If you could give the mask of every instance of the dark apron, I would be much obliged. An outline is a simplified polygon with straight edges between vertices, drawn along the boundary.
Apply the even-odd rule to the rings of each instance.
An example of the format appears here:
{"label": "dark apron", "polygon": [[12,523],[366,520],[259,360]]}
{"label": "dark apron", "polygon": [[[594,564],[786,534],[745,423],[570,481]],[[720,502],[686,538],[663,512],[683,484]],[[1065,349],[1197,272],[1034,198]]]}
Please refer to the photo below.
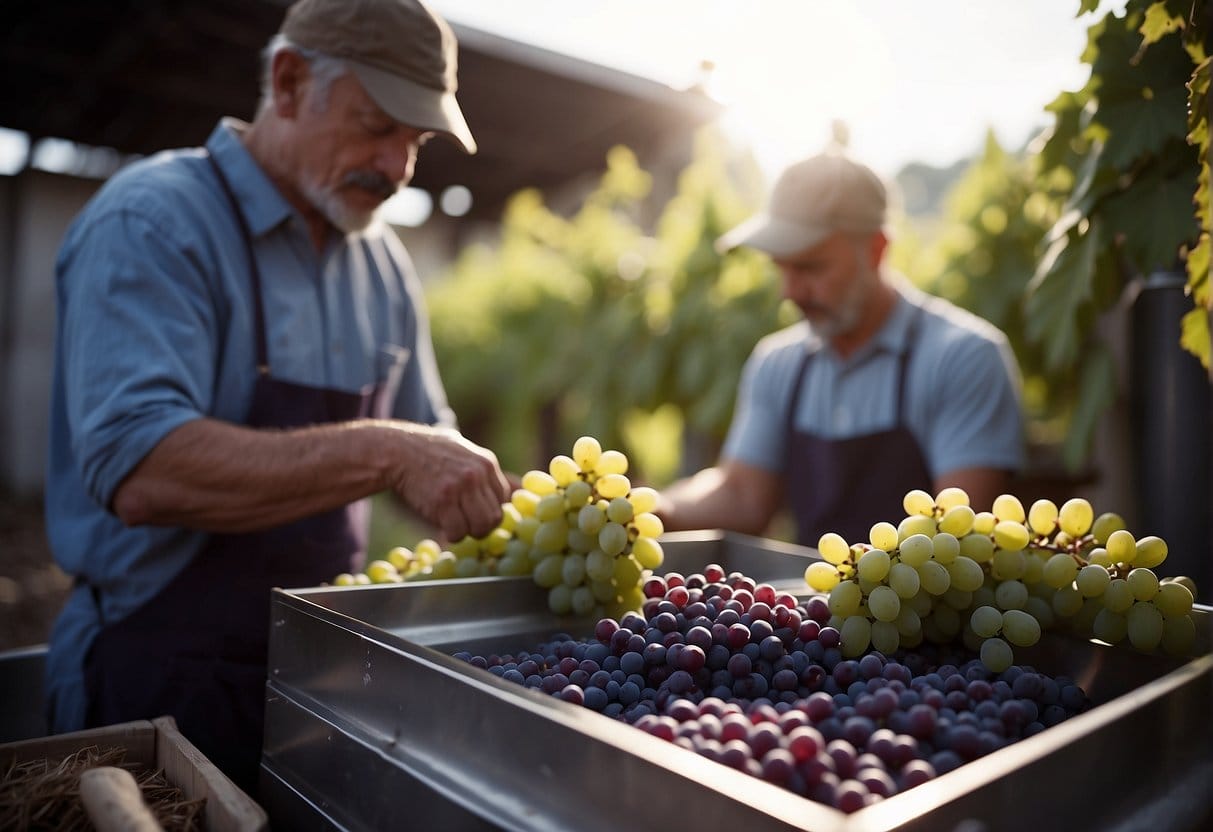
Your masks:
{"label": "dark apron", "polygon": [[[87,725],[96,726],[172,714],[183,734],[240,787],[255,795],[262,742],[271,587],[315,586],[355,567],[365,548],[365,500],[260,532],[212,535],[203,550],[159,593],[121,621],[105,622],[84,663],[88,700]],[[247,223],[226,178],[208,154],[239,223],[251,268],[258,376],[245,425],[257,428],[287,428],[373,416],[386,417],[389,408],[384,384],[353,393],[289,383],[270,376],[260,276]]]}
{"label": "dark apron", "polygon": [[796,520],[799,543],[815,547],[823,533],[833,531],[843,536],[849,543],[868,543],[871,526],[882,520],[896,524],[904,515],[903,499],[908,490],[921,489],[931,492],[932,482],[928,465],[916,438],[904,424],[905,379],[921,316],[919,312],[911,322],[905,348],[899,360],[894,428],[842,439],[829,439],[796,428],[795,419],[804,381],[813,353],[804,354],[786,413],[785,430],[789,455],[785,477],[785,498]]}

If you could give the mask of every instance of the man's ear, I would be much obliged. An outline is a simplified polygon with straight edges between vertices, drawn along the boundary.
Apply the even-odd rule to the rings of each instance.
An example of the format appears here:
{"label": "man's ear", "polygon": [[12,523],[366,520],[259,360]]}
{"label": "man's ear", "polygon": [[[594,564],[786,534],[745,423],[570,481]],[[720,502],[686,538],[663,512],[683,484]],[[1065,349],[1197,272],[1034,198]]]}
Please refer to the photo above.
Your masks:
{"label": "man's ear", "polygon": [[889,242],[888,238],[883,231],[878,231],[872,234],[869,243],[869,251],[870,265],[874,268],[878,267],[883,257]]}
{"label": "man's ear", "polygon": [[271,90],[274,113],[283,119],[292,119],[299,111],[306,89],[306,84],[310,77],[310,71],[307,61],[295,51],[288,49],[282,49],[275,54],[271,66]]}

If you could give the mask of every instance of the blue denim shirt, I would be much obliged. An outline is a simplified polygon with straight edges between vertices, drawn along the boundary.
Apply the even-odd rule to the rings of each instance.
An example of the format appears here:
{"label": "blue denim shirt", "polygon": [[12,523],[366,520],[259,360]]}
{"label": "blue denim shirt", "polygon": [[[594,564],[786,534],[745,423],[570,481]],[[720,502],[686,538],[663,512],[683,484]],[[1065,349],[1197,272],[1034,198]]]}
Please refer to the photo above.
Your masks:
{"label": "blue denim shirt", "polygon": [[[165,586],[205,544],[206,533],[186,528],[124,526],[108,508],[119,483],[162,438],[187,421],[207,417],[243,424],[256,379],[253,304],[248,258],[235,217],[202,149],[167,151],[132,164],[109,180],[70,226],[56,265],[57,325],[46,495],[47,531],[56,560],[66,572],[81,578],[52,631],[46,681],[53,731],[80,729],[84,720],[83,659],[102,623],[126,616]],[[261,274],[271,374],[284,381],[356,392],[378,381],[396,385],[394,416],[424,423],[453,423],[435,363],[419,285],[406,252],[392,230],[379,222],[364,232],[344,236],[333,231],[323,252],[316,253],[305,223],[240,143],[241,123],[227,119],[216,127],[206,145],[231,183],[248,224]],[[199,587],[222,603],[223,587]]]}

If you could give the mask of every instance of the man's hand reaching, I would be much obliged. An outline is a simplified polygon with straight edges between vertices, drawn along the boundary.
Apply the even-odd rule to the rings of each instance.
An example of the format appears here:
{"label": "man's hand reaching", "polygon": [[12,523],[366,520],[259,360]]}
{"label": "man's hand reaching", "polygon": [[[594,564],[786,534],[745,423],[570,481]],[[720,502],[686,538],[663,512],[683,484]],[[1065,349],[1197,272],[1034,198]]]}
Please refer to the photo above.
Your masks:
{"label": "man's hand reaching", "polygon": [[403,423],[398,430],[399,446],[392,452],[393,468],[388,473],[390,487],[407,504],[440,529],[447,539],[455,541],[467,535],[481,537],[494,529],[502,519],[502,503],[509,499],[510,485],[492,452],[469,441],[456,431],[445,428],[431,428]]}

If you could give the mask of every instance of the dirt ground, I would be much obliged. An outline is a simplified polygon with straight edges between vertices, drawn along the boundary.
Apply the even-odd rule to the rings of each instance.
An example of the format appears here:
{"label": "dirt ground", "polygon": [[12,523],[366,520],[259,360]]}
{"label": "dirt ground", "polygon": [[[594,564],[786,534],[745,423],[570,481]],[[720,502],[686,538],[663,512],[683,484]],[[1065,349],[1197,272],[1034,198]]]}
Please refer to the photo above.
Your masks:
{"label": "dirt ground", "polygon": [[71,581],[52,561],[44,528],[41,502],[36,500],[18,500],[0,493],[0,651],[46,643],[54,620],[69,593]]}

